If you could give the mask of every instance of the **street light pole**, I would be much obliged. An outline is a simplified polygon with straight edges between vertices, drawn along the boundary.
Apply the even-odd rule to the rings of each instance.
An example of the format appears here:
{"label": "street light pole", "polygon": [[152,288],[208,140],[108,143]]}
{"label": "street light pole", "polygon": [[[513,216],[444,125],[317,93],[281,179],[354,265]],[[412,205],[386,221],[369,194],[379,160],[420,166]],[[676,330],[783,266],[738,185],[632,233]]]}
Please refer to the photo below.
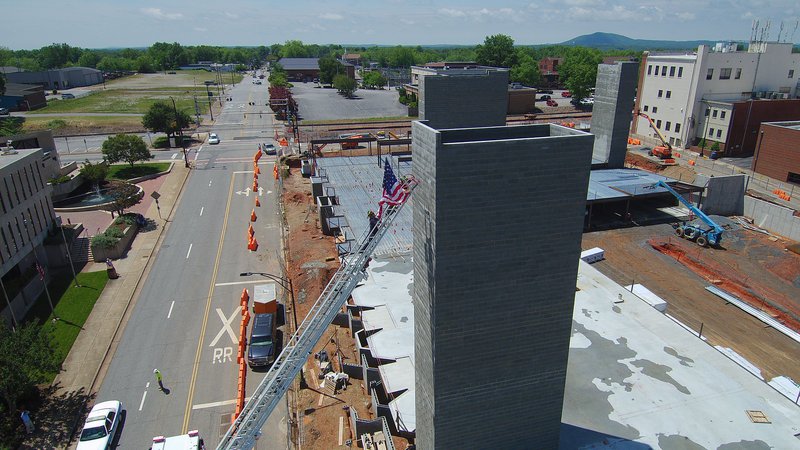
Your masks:
{"label": "street light pole", "polygon": [[206,83],[207,93],[207,97],[209,109],[210,114],[212,123],[214,121],[212,103],[211,99],[212,95],[209,89],[209,85],[207,84]]}
{"label": "street light pole", "polygon": [[293,319],[295,332],[298,328],[298,325],[296,309],[296,305],[292,282],[291,278],[285,277],[287,278],[280,277],[272,274],[260,272],[243,272],[239,274],[241,276],[260,275],[270,279],[278,283],[284,290],[288,290],[290,294],[290,298],[292,306]]}
{"label": "street light pole", "polygon": [[175,124],[178,129],[181,142],[181,146],[183,151],[185,163],[185,168],[189,168],[188,156],[186,151],[182,129],[182,127],[179,122],[178,112],[177,110],[175,101],[173,97],[169,97],[172,100],[175,118]]}

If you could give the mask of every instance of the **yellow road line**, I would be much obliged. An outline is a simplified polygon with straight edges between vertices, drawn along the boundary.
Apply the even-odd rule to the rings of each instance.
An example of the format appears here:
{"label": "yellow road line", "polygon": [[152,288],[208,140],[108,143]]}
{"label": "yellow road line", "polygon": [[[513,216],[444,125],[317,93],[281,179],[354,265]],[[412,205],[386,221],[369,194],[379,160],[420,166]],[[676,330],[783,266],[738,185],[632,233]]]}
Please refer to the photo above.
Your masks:
{"label": "yellow road line", "polygon": [[192,375],[190,381],[189,390],[182,429],[181,434],[188,434],[189,421],[192,408],[193,397],[202,349],[202,345],[205,334],[212,299],[218,273],[218,269],[223,247],[223,243],[228,221],[233,194],[235,175],[231,173],[231,179],[227,204],[225,214],[212,276],[206,306],[196,353]]}

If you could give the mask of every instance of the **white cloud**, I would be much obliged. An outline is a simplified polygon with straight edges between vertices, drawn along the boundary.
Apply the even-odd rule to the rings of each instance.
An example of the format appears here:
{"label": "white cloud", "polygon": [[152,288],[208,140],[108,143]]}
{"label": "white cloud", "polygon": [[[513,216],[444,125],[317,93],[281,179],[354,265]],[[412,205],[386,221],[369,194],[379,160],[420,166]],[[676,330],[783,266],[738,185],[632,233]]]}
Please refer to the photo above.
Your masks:
{"label": "white cloud", "polygon": [[159,20],[178,20],[183,18],[183,13],[168,13],[164,12],[159,8],[144,8],[140,10],[143,14],[148,15],[155,18]]}
{"label": "white cloud", "polygon": [[442,14],[446,16],[455,17],[463,17],[467,16],[465,12],[460,10],[448,8],[442,8],[438,11]]}
{"label": "white cloud", "polygon": [[207,28],[199,27],[194,27],[194,30],[200,32],[207,32],[208,30]]}
{"label": "white cloud", "polygon": [[229,18],[234,19],[238,19],[239,17],[239,15],[234,13],[228,12],[226,11],[224,14]]}
{"label": "white cloud", "polygon": [[480,22],[486,19],[493,19],[498,18],[519,21],[523,20],[522,13],[518,13],[514,10],[510,8],[489,9],[487,8],[475,9],[471,10],[467,9],[466,10],[450,8],[441,8],[437,11],[442,15],[454,18],[469,18],[475,21]]}
{"label": "white cloud", "polygon": [[326,20],[330,20],[334,21],[343,20],[344,16],[340,14],[334,13],[325,13],[320,15],[320,19]]}
{"label": "white cloud", "polygon": [[414,25],[417,23],[414,21],[409,19],[403,18],[402,19],[401,17],[400,22],[406,25]]}
{"label": "white cloud", "polygon": [[676,13],[675,16],[679,19],[686,21],[694,20],[696,17],[695,13],[689,12],[679,12],[681,13]]}

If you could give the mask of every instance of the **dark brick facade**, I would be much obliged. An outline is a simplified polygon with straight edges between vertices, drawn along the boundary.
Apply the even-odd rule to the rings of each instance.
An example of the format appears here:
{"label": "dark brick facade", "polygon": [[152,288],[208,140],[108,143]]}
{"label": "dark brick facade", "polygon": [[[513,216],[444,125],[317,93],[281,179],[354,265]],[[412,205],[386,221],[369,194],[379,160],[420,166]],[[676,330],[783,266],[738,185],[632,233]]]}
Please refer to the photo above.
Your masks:
{"label": "dark brick facade", "polygon": [[753,171],[783,182],[792,182],[800,185],[800,122],[790,122],[788,123],[766,123],[761,125],[759,134],[760,138],[753,164]]}
{"label": "dark brick facade", "polygon": [[755,154],[758,138],[758,132],[763,122],[772,122],[800,120],[800,99],[789,99],[785,100],[753,100],[733,102],[733,109],[724,151],[724,156],[746,156]]}

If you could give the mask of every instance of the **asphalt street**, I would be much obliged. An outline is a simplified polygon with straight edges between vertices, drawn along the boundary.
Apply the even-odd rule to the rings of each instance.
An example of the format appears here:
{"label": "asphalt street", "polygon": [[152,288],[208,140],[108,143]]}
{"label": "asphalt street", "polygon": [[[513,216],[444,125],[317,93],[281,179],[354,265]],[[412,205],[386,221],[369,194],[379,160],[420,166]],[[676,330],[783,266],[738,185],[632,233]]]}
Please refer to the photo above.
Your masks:
{"label": "asphalt street", "polygon": [[294,98],[298,102],[300,115],[303,120],[321,120],[367,118],[382,117],[405,117],[408,113],[407,107],[399,103],[397,90],[391,89],[375,90],[359,89],[354,93],[354,98],[348,99],[337,93],[336,89],[319,87],[317,83],[310,83],[295,82],[292,91]]}
{"label": "asphalt street", "polygon": [[[208,448],[214,448],[228,427],[235,407],[238,366],[235,355],[241,314],[239,300],[243,287],[252,294],[254,285],[272,282],[260,277],[239,277],[240,272],[264,272],[280,275],[280,222],[277,191],[271,168],[274,157],[261,157],[259,184],[263,188],[253,193],[253,157],[259,142],[272,142],[273,131],[271,115],[258,116],[258,104],[266,103],[267,93],[265,85],[253,85],[247,77],[228,94],[234,99],[225,105],[213,129],[222,138],[219,145],[205,145],[192,156],[196,166],[184,189],[180,202],[130,315],[97,397],[97,402],[113,399],[122,401],[127,412],[119,440],[119,449],[148,449],[154,436],[182,434],[195,429],[199,430]],[[284,401],[268,420],[256,449],[287,449],[287,409]],[[257,220],[253,225],[259,244],[258,252],[247,251],[247,229],[256,197],[260,198],[261,208],[256,208]],[[248,370],[247,391],[252,392],[263,377],[263,373]],[[166,390],[160,391],[153,374],[155,367],[161,371]]]}

